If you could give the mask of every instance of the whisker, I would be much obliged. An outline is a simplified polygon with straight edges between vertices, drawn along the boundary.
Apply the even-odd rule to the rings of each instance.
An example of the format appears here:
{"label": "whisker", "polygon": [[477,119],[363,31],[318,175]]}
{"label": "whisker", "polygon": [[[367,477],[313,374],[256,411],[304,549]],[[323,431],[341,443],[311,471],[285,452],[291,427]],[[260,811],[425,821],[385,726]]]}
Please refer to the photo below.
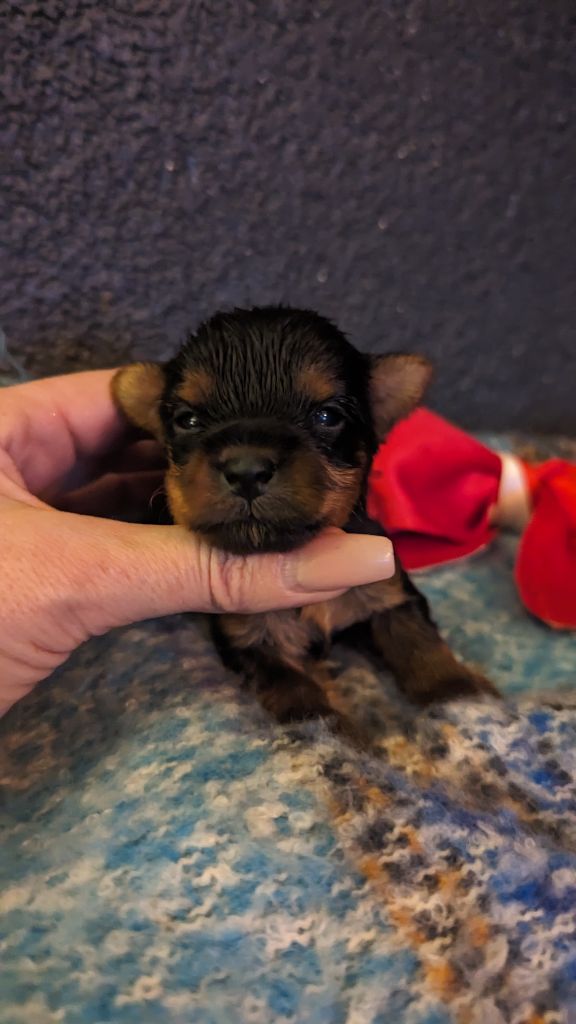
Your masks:
{"label": "whisker", "polygon": [[160,485],[152,494],[149,499],[148,503],[148,507],[150,510],[155,499],[161,496],[166,496],[166,492],[164,486]]}

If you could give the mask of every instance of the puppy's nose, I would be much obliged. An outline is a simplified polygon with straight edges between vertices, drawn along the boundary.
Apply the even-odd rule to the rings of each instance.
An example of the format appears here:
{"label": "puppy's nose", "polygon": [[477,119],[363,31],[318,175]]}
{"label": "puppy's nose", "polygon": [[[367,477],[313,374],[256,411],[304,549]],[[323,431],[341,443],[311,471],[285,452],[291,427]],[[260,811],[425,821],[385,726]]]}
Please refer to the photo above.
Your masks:
{"label": "puppy's nose", "polygon": [[274,475],[277,466],[270,458],[253,454],[242,454],[228,459],[220,466],[220,470],[232,491],[239,496],[252,500],[265,492],[269,482]]}

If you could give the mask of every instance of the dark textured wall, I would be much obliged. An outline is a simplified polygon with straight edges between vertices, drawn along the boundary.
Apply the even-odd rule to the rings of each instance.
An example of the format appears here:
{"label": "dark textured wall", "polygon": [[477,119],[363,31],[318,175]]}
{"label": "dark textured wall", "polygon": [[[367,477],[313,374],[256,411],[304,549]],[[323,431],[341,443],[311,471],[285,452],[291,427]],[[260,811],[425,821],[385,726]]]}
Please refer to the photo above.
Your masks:
{"label": "dark textured wall", "polygon": [[361,347],[420,348],[440,363],[433,404],[469,425],[576,430],[576,9],[572,0],[430,0],[190,0],[5,0],[1,5],[3,52],[0,80],[6,110],[0,122],[5,175],[0,319],[13,351],[34,374],[108,364],[134,356],[165,356],[199,317],[221,306],[282,300],[309,305],[335,318]]}

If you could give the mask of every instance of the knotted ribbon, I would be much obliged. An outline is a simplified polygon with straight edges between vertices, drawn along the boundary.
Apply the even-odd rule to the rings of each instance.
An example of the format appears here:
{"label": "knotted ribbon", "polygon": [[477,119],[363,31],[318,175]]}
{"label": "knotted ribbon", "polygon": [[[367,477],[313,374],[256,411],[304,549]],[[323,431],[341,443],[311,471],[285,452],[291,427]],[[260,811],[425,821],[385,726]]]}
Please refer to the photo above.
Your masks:
{"label": "knotted ribbon", "polygon": [[515,581],[523,603],[531,613],[554,628],[576,628],[576,464],[557,458],[533,465],[516,456],[498,453],[432,412],[421,408],[396,425],[374,459],[369,485],[368,514],[385,528],[406,570],[423,569],[464,558],[485,548],[503,527],[522,533],[515,566]]}

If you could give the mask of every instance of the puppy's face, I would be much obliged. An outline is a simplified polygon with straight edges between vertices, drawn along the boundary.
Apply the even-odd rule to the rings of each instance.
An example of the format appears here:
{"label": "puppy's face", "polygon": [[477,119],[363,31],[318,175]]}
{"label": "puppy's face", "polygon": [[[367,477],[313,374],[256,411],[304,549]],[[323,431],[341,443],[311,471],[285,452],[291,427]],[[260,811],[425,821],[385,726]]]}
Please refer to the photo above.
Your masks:
{"label": "puppy's face", "polygon": [[267,308],[217,315],[201,326],[172,361],[166,364],[137,364],[120,370],[113,383],[114,397],[130,420],[156,437],[166,449],[169,465],[166,486],[171,512],[176,523],[203,534],[211,544],[235,554],[287,550],[301,544],[327,525],[344,526],[363,495],[369,465],[377,444],[397,418],[409,412],[420,399],[430,374],[429,364],[418,356],[394,355],[375,358],[360,354],[331,323],[313,313],[282,308]]}

